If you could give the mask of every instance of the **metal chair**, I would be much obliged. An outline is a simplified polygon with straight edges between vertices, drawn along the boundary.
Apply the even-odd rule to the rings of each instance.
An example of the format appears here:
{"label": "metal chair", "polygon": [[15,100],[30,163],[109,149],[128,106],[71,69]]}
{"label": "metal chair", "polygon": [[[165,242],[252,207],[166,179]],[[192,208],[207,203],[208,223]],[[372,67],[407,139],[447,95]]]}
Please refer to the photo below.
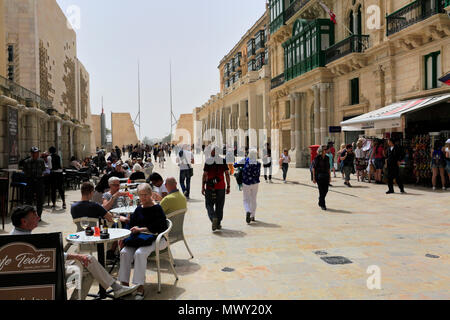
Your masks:
{"label": "metal chair", "polygon": [[[170,248],[170,241],[169,234],[172,228],[172,221],[168,219],[167,220],[167,224],[168,226],[166,230],[162,233],[160,233],[157,237],[155,247],[155,255],[154,255],[156,259],[158,279],[158,293],[161,293],[161,282],[160,259],[160,254],[163,253],[167,252],[169,257],[169,261],[170,267],[177,281],[179,279],[175,269],[174,267],[174,263],[172,254]],[[167,246],[166,248],[161,250],[161,241],[163,237],[166,240]],[[149,256],[149,259],[153,257],[153,254]]]}
{"label": "metal chair", "polygon": [[25,174],[20,172],[13,172],[11,180],[11,185],[12,191],[10,203],[11,203],[10,210],[11,212],[13,208],[13,204],[22,205],[24,204],[24,192],[27,185],[26,180]]}
{"label": "metal chair", "polygon": [[184,231],[184,222],[185,214],[187,213],[187,209],[183,209],[176,211],[167,215],[167,218],[172,221],[173,226],[171,231],[169,235],[170,241],[172,245],[182,240],[183,240],[188,251],[191,256],[191,258],[195,258],[194,257],[189,247],[185,238]]}

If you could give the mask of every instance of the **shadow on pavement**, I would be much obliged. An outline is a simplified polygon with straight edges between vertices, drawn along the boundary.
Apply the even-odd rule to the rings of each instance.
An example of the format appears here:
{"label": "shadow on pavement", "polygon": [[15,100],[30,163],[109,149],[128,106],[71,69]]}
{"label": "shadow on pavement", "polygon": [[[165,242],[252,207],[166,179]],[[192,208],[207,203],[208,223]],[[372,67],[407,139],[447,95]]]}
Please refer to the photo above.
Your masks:
{"label": "shadow on pavement", "polygon": [[281,226],[277,224],[267,223],[260,221],[256,220],[256,221],[248,225],[251,227],[271,228],[281,228]]}
{"label": "shadow on pavement", "polygon": [[54,209],[50,212],[53,214],[62,214],[66,212],[66,209]]}
{"label": "shadow on pavement", "polygon": [[246,236],[247,235],[245,232],[234,230],[227,229],[223,229],[215,232],[213,234],[220,237],[229,238],[242,238]]}
{"label": "shadow on pavement", "polygon": [[[201,266],[198,264],[193,262],[192,263],[190,259],[174,259],[175,268],[178,275],[187,275],[195,273],[201,269]],[[172,273],[169,271],[168,271],[168,272]],[[168,269],[168,264],[167,267]]]}
{"label": "shadow on pavement", "polygon": [[353,214],[353,212],[348,211],[344,210],[340,210],[332,209],[328,208],[327,211],[329,212],[336,213],[349,214]]}
{"label": "shadow on pavement", "polygon": [[[147,284],[145,286],[145,295],[144,300],[169,300],[176,299],[187,290],[177,287],[177,281],[173,277],[173,285],[161,283],[161,292],[162,293],[158,294],[158,290],[157,277],[154,278],[155,283]],[[130,295],[123,298],[123,300],[135,300],[134,295]],[[172,284],[172,279],[171,282]]]}
{"label": "shadow on pavement", "polygon": [[205,201],[203,200],[193,199],[191,198],[186,202],[191,203],[200,203]]}

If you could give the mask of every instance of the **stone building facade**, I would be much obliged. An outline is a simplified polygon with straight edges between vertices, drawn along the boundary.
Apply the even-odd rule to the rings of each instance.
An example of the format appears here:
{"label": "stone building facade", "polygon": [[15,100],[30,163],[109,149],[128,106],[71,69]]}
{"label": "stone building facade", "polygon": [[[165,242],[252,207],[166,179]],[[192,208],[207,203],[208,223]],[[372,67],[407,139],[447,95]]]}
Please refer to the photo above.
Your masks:
{"label": "stone building facade", "polygon": [[[202,106],[194,110],[194,142],[198,145],[214,142],[227,144],[230,146],[239,144],[240,147],[256,147],[270,140],[269,97],[271,73],[269,63],[267,42],[268,30],[268,16],[267,11],[247,32],[229,53],[219,63],[220,83],[220,92],[211,97],[209,101]],[[237,135],[227,136],[232,128],[236,133],[239,129],[242,133],[240,139]],[[248,129],[255,129],[255,134],[249,133]],[[212,129],[217,129],[220,134],[215,134]],[[268,131],[259,131],[264,129]]]}
{"label": "stone building facade", "polygon": [[[269,42],[272,76],[270,96],[271,127],[280,131],[279,149],[288,148],[298,168],[309,166],[309,146],[333,141],[337,144],[354,142],[360,134],[382,137],[388,129],[370,129],[359,132],[330,133],[330,127],[339,126],[343,121],[403,100],[438,95],[450,92],[449,87],[441,85],[437,79],[450,70],[450,20],[444,9],[450,5],[447,0],[289,0],[270,0],[269,4],[270,18],[270,38]],[[337,24],[333,23],[321,3],[331,9],[336,16]],[[404,128],[388,128],[392,132],[401,132]]]}
{"label": "stone building facade", "polygon": [[[71,156],[82,158],[96,152],[91,129],[90,94],[89,74],[77,57],[77,41],[75,31],[68,27],[68,20],[55,0],[2,0],[4,25],[1,32],[5,39],[4,49],[7,54],[5,58],[6,66],[5,78],[1,79],[0,91],[3,96],[1,108],[2,118],[5,119],[9,108],[18,109],[18,148],[21,158],[28,156],[30,147],[35,145],[44,151],[54,144],[60,152],[65,166],[67,166]],[[7,167],[14,164],[9,163],[8,156],[4,151],[0,161],[0,167]]]}

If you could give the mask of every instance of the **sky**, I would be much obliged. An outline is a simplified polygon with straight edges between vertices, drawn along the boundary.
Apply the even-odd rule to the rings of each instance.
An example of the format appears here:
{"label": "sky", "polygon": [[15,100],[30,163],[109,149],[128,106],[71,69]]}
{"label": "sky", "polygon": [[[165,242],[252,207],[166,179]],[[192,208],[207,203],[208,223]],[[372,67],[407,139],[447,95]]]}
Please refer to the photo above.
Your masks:
{"label": "sky", "polygon": [[[161,138],[170,134],[170,87],[169,66],[171,60],[172,68],[173,108],[176,119],[183,113],[192,113],[194,108],[202,106],[210,97],[220,91],[220,83],[218,67],[221,60],[264,13],[266,0],[176,0],[172,1],[138,0],[56,0],[70,21],[76,21],[77,45],[77,55],[90,74],[90,102],[92,114],[101,114],[102,96],[107,117],[107,127],[110,127],[110,112],[130,112],[134,121],[138,111],[138,60],[140,65],[141,83],[141,138]],[[137,135],[140,129],[136,128]]]}

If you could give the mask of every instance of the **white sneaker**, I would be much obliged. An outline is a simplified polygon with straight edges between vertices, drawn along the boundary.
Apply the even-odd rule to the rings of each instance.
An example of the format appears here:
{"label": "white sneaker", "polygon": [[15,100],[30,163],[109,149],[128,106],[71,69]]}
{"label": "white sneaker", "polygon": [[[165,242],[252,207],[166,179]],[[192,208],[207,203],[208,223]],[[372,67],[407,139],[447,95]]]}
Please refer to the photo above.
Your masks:
{"label": "white sneaker", "polygon": [[114,291],[114,298],[117,299],[124,296],[128,295],[132,293],[138,289],[138,286],[130,287],[126,286],[122,286],[122,288],[116,291]]}
{"label": "white sneaker", "polygon": [[144,294],[142,293],[137,293],[135,296],[135,300],[142,301],[140,300],[144,300]]}
{"label": "white sneaker", "polygon": [[433,187],[432,190],[435,191],[436,189],[436,187]]}
{"label": "white sneaker", "polygon": [[441,188],[443,189],[441,190],[446,191],[446,188],[444,187]]}

